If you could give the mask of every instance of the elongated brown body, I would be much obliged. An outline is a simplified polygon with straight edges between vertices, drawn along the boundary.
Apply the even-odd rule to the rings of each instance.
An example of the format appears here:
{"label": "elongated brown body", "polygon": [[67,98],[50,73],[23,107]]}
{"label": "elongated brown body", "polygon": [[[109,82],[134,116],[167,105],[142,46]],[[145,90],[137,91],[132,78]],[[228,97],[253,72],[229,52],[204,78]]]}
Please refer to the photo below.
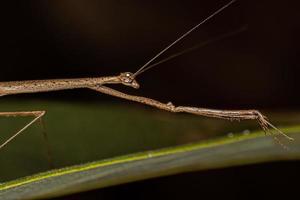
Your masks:
{"label": "elongated brown body", "polygon": [[86,78],[63,79],[36,80],[20,81],[18,81],[0,82],[0,96],[9,95],[11,94],[30,93],[44,92],[62,90],[79,88],[83,88],[91,86],[107,84],[119,83],[119,78],[116,76],[106,76],[108,77]]}
{"label": "elongated brown body", "polygon": [[[275,134],[276,132],[287,138],[289,140],[293,140],[293,139],[271,124],[264,115],[257,110],[220,110],[187,106],[174,106],[171,102],[167,103],[163,103],[159,101],[145,97],[126,94],[108,87],[104,84],[120,84],[138,89],[139,85],[135,78],[140,74],[157,65],[157,63],[150,65],[152,61],[153,61],[170,48],[188,35],[204,23],[213,17],[237,0],[232,0],[226,4],[185,33],[157,54],[140,68],[139,70],[134,73],[127,72],[121,73],[117,76],[113,76],[90,78],[61,79],[39,80],[20,81],[0,82],[0,96],[13,94],[45,92],[81,88],[87,88],[98,92],[148,105],[163,110],[176,113],[188,113],[202,116],[232,120],[256,120],[266,134],[268,133],[272,135],[277,142],[285,148],[287,148],[279,139]],[[4,116],[8,117],[13,116],[31,116],[35,118],[16,133],[1,144],[0,145],[0,150],[9,143],[26,129],[38,120],[41,120],[46,111],[42,110],[37,111],[28,111],[6,112],[0,112],[0,116]],[[158,64],[164,62],[185,52],[185,51],[174,55],[162,60]],[[51,153],[49,148],[47,145],[48,153],[48,158],[51,162]],[[47,136],[44,131],[43,133],[45,141],[47,142]]]}

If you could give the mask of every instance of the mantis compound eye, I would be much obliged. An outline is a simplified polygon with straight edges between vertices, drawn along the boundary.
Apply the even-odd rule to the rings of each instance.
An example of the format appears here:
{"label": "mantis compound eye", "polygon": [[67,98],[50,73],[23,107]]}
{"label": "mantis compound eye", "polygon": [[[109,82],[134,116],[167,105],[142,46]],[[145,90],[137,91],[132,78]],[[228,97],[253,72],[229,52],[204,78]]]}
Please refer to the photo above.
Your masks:
{"label": "mantis compound eye", "polygon": [[130,78],[132,77],[132,74],[128,72],[124,73],[124,80],[123,78],[124,82],[129,83],[130,83],[135,79]]}
{"label": "mantis compound eye", "polygon": [[129,86],[134,88],[137,89],[139,88],[139,85],[135,79],[132,73],[130,72],[124,72],[126,73],[121,73],[120,75],[120,79],[123,85]]}

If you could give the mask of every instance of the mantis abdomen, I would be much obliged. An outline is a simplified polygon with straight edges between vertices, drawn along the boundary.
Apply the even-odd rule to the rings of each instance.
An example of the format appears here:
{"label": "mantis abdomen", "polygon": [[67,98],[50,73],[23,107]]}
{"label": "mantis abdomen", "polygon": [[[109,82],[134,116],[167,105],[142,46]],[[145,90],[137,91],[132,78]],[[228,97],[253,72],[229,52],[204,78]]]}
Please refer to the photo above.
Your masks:
{"label": "mantis abdomen", "polygon": [[112,76],[108,77],[86,78],[63,79],[38,80],[18,81],[0,82],[0,96],[9,95],[11,94],[30,93],[45,92],[61,90],[81,88],[85,88],[91,86],[100,85],[110,83],[115,83],[116,81],[116,77]]}

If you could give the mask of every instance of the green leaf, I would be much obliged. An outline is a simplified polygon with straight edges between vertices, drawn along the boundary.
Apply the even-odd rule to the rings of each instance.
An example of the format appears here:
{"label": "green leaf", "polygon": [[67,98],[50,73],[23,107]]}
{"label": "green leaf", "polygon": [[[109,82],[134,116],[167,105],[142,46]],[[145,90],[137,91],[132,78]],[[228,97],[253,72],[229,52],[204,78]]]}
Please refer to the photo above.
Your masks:
{"label": "green leaf", "polygon": [[260,132],[249,134],[250,135],[241,134],[234,137],[224,137],[219,139],[174,147],[153,151],[148,151],[114,158],[55,170],[19,179],[0,185],[0,199],[14,199],[23,198],[27,199],[34,198],[46,198],[64,195],[93,189],[106,187],[119,184],[156,177],[163,176],[185,172],[233,166],[278,160],[300,159],[300,126],[291,128],[283,129],[286,133],[295,138],[295,141],[289,144],[290,150],[285,150],[276,144],[272,138],[266,137]]}
{"label": "green leaf", "polygon": [[[35,110],[47,110],[45,118],[44,118],[55,165],[57,169],[50,171],[47,163],[45,147],[41,134],[41,127],[37,124],[31,127],[0,152],[0,199],[26,199],[58,196],[150,178],[192,171],[226,167],[240,165],[279,160],[300,159],[300,126],[291,127],[286,125],[299,124],[299,115],[295,113],[272,115],[267,114],[276,125],[290,127],[283,130],[295,138],[294,142],[289,143],[283,138],[284,142],[290,147],[289,151],[284,150],[269,137],[265,137],[263,133],[251,131],[258,128],[256,121],[247,121],[240,123],[231,123],[225,120],[217,120],[196,116],[163,112],[143,106],[104,104],[72,102],[38,101],[9,101],[0,99],[0,111]],[[0,118],[0,142],[2,142],[31,119],[18,117],[13,119],[9,118]]]}

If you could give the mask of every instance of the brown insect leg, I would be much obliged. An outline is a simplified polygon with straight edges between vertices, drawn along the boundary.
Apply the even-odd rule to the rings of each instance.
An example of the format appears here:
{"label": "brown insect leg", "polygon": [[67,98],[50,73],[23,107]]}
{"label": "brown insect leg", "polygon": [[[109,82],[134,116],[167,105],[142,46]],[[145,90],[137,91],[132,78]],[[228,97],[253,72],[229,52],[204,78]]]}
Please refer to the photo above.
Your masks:
{"label": "brown insect leg", "polygon": [[172,112],[182,112],[209,117],[240,121],[241,120],[257,120],[259,124],[263,130],[266,134],[271,134],[278,143],[285,148],[286,148],[282,143],[277,137],[273,131],[277,132],[285,137],[289,140],[293,140],[294,139],[285,134],[269,122],[266,117],[256,110],[221,110],[201,108],[196,107],[180,106],[175,106],[171,103],[162,103],[158,101],[148,98],[139,96],[129,95],[107,87],[105,86],[95,86],[93,87],[88,87],[91,89],[103,93],[114,96],[132,101],[138,102],[144,104],[164,110]]}
{"label": "brown insect leg", "polygon": [[17,116],[26,117],[34,117],[34,119],[32,120],[19,130],[13,135],[0,145],[0,150],[6,146],[8,144],[13,141],[16,137],[22,133],[33,124],[37,121],[39,120],[41,124],[43,131],[43,138],[47,146],[47,156],[49,164],[50,167],[53,168],[53,165],[51,153],[48,141],[48,138],[42,118],[45,114],[47,112],[43,111],[21,111],[17,112],[0,112],[0,116],[9,117],[19,117]]}

